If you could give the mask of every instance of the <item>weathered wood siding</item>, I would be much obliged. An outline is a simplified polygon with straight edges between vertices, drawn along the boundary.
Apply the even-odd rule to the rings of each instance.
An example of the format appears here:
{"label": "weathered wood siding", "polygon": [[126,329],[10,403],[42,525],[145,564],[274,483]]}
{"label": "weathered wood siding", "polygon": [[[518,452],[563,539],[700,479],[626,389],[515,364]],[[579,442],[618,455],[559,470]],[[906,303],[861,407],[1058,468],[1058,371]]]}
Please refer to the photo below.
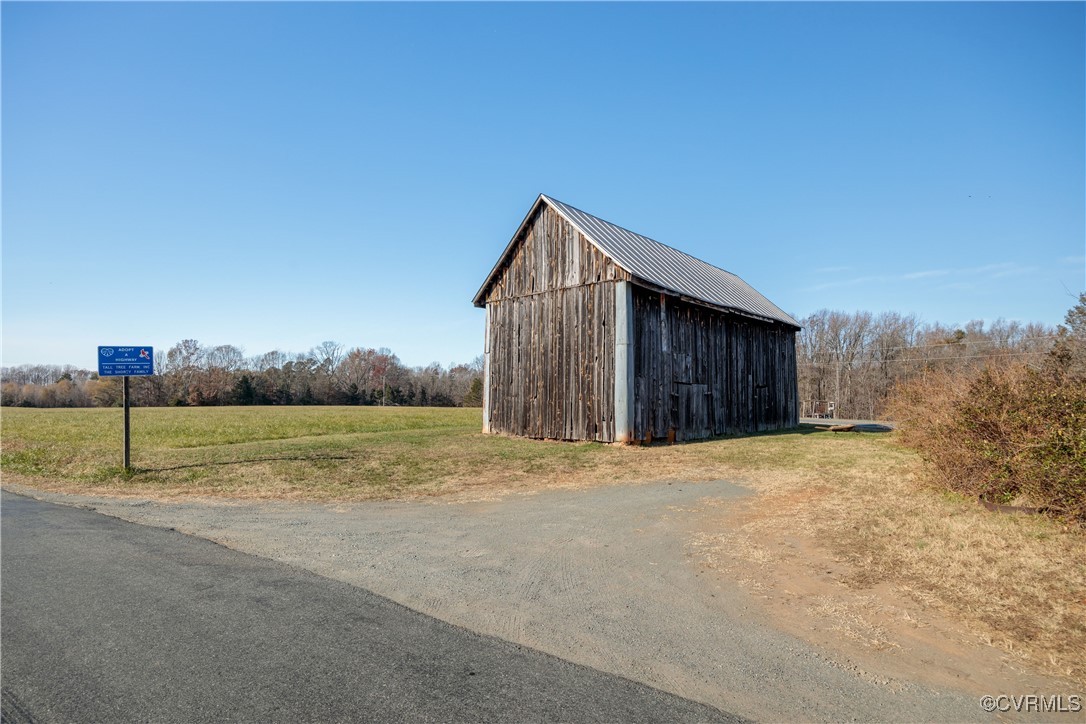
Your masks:
{"label": "weathered wood siding", "polygon": [[492,432],[546,439],[615,441],[616,383],[616,283],[632,282],[632,320],[628,342],[632,350],[633,398],[631,427],[635,439],[693,440],[713,436],[795,427],[798,421],[794,331],[787,327],[686,303],[639,286],[557,213],[544,204],[529,223],[487,292],[485,426]]}
{"label": "weathered wood siding", "polygon": [[672,430],[676,440],[700,439],[714,435],[744,433],[794,427],[798,424],[796,361],[793,329],[686,303],[634,286],[634,436],[639,439],[667,439]]}
{"label": "weathered wood siding", "polygon": [[558,214],[545,205],[529,224],[523,237],[487,293],[487,398],[489,431],[546,439],[613,441],[614,433],[615,281],[629,278]]}
{"label": "weathered wood siding", "polygon": [[561,289],[629,278],[628,274],[617,266],[562,217],[548,206],[543,206],[529,224],[522,239],[516,246],[507,262],[487,291],[486,300],[488,304]]}

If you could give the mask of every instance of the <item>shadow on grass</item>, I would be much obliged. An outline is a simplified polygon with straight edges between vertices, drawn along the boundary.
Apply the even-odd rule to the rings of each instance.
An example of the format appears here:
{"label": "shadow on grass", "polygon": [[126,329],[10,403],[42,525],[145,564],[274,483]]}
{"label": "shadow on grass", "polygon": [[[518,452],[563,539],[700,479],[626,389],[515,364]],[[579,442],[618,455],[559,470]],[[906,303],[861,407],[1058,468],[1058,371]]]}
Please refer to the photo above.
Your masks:
{"label": "shadow on grass", "polygon": [[853,430],[835,432],[829,429],[836,423],[828,420],[826,424],[800,423],[799,428],[770,431],[748,435],[732,436],[736,437],[750,437],[773,436],[796,434],[804,435],[816,433],[831,432],[835,435],[839,434],[846,435],[850,433],[888,433],[893,431],[892,427],[885,425],[873,423],[856,423]]}
{"label": "shadow on grass", "polygon": [[[712,436],[707,438],[681,441],[675,441],[675,445],[693,445],[723,441],[752,438],[775,437],[829,433],[833,435],[847,435],[855,433],[885,433],[892,432],[892,428],[884,425],[874,424],[856,424],[854,430],[834,432],[829,429],[829,425],[818,425],[807,423],[800,423],[799,427],[741,434],[731,434]],[[651,447],[665,446],[669,444],[664,440],[656,440],[645,447]]]}
{"label": "shadow on grass", "polygon": [[343,461],[357,459],[353,456],[341,455],[337,456],[291,456],[256,458],[241,460],[206,462],[154,468],[134,468],[135,473],[156,473],[181,470],[217,466],[226,466],[268,462],[308,462],[331,461]]}

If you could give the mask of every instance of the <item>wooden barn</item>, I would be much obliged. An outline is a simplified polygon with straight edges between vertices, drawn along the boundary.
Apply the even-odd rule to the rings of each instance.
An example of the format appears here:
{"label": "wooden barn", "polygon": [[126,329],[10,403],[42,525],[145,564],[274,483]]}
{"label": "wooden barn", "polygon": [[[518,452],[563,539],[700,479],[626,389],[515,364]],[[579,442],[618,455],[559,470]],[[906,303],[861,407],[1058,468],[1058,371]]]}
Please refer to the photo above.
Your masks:
{"label": "wooden barn", "polygon": [[790,428],[798,425],[798,399],[795,347],[796,321],[735,275],[661,243],[603,220],[540,194],[474,298],[474,305],[486,309],[484,431],[546,439],[622,442],[700,439],[716,435]]}

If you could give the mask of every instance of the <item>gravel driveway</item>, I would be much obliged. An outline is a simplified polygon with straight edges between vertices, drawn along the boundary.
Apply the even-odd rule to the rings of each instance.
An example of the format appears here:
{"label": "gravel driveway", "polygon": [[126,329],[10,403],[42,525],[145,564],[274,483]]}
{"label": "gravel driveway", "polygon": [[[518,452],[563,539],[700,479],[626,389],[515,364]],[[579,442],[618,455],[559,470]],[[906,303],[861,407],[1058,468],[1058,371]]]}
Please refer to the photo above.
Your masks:
{"label": "gravel driveway", "polygon": [[282,561],[370,590],[437,618],[625,677],[747,717],[765,720],[986,720],[973,695],[935,690],[909,682],[878,680],[763,622],[746,592],[704,568],[686,549],[705,499],[728,500],[744,495],[743,489],[722,481],[698,484],[649,484],[549,491],[473,500],[465,497],[417,501],[340,504],[228,501],[167,502],[54,495],[12,485],[11,490],[47,500],[75,504],[138,523],[173,528],[242,551]]}

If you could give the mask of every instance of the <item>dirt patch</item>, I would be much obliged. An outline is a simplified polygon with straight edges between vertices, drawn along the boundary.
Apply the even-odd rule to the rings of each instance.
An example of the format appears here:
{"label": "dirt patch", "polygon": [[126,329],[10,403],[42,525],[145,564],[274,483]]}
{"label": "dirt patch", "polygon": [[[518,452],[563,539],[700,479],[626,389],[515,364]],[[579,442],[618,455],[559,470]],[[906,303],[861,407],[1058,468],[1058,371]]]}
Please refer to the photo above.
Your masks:
{"label": "dirt patch", "polygon": [[700,484],[661,483],[488,496],[406,502],[343,503],[147,501],[73,496],[64,500],[136,522],[174,528],[372,590],[426,614],[752,718],[786,721],[985,719],[974,698],[954,688],[934,687],[869,671],[768,623],[755,597],[708,566],[687,547],[691,532],[706,522],[702,511],[705,498],[722,507],[747,495],[745,490],[720,481]]}
{"label": "dirt patch", "polygon": [[[834,556],[803,533],[779,534],[770,527],[755,524],[764,516],[752,505],[739,513],[719,505],[719,501],[708,499],[690,538],[690,551],[724,579],[734,581],[747,590],[763,612],[782,629],[831,652],[835,660],[848,662],[859,674],[887,684],[897,681],[914,681],[941,688],[962,688],[978,696],[999,691],[1051,694],[1052,678],[1032,671],[1019,660],[995,648],[941,612],[911,597],[906,589],[886,583],[857,587],[848,583],[858,577],[854,565]],[[762,500],[758,507],[804,500],[811,494],[790,496],[791,500]],[[1065,680],[1063,690],[1074,690],[1076,683]]]}
{"label": "dirt patch", "polygon": [[[518,509],[517,501],[554,500],[581,494],[595,516],[611,515],[591,502],[630,495],[632,505],[647,505],[660,485],[688,491],[668,502],[666,526],[683,529],[680,549],[704,565],[698,576],[726,587],[739,580],[758,618],[773,617],[775,625],[835,652],[833,665],[877,683],[914,679],[942,686],[961,678],[972,692],[971,676],[981,683],[1033,671],[1086,685],[1086,533],[1032,517],[991,514],[973,501],[923,488],[916,481],[920,458],[893,443],[892,434],[834,433],[803,429],[793,432],[652,448],[575,445],[489,437],[473,433],[340,437],[305,438],[326,468],[287,469],[236,488],[220,485],[220,470],[230,469],[247,481],[245,467],[186,462],[207,475],[191,483],[145,478],[131,498],[96,504],[110,510],[157,510],[180,516],[179,528],[190,518],[211,524],[190,531],[210,538],[237,527],[232,513],[223,524],[201,511],[256,510],[252,531],[259,531],[269,510],[370,511],[394,504],[424,511],[438,505],[459,521],[494,510],[500,519],[472,526],[502,528],[501,516]],[[706,494],[690,500],[691,485],[732,480],[757,493],[723,516]],[[359,475],[359,461],[368,455],[383,461],[372,487],[341,485]],[[990,660],[952,660],[943,649],[966,649],[979,643],[999,647]],[[4,480],[73,491],[71,485],[39,471],[33,478],[15,478],[5,463]],[[345,560],[335,549],[317,562],[304,548],[288,555],[306,567]],[[517,534],[494,540],[482,560],[509,555]],[[251,532],[257,554],[268,546],[268,536],[298,541],[280,531]],[[339,524],[314,513],[318,517],[296,529],[324,540],[317,526]],[[444,522],[417,538],[443,545]],[[519,543],[560,549],[564,542],[542,537]],[[90,495],[103,492],[96,483],[78,489]],[[912,668],[895,668],[898,660],[921,661]],[[568,528],[568,522],[549,522],[555,530]],[[30,470],[36,458],[19,463]],[[232,461],[237,449],[221,453]],[[359,496],[382,502],[361,504]]]}
{"label": "dirt patch", "polygon": [[787,531],[777,523],[790,517],[796,506],[808,505],[824,490],[773,496],[726,506],[713,499],[704,500],[696,528],[691,531],[689,550],[723,579],[738,582],[776,626],[828,651],[836,661],[847,661],[857,674],[890,685],[897,681],[915,681],[939,688],[961,688],[977,696],[995,692],[1052,694],[1054,684],[1066,692],[1079,690],[1079,682],[1037,672],[1018,657],[1000,650],[903,587],[884,582],[871,585],[854,585],[861,576],[854,565],[814,542],[809,534],[800,530]]}

